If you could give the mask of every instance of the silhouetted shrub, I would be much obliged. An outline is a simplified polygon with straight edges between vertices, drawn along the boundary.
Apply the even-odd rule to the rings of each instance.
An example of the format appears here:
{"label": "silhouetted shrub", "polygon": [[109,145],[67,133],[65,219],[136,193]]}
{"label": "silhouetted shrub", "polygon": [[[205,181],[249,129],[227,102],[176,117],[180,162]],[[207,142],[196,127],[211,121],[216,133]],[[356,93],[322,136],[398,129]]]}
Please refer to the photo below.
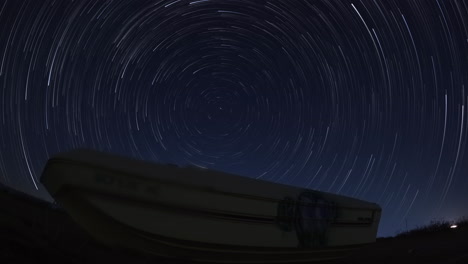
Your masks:
{"label": "silhouetted shrub", "polygon": [[458,227],[467,227],[468,225],[468,217],[464,216],[466,217],[462,217],[458,219],[455,223]]}
{"label": "silhouetted shrub", "polygon": [[440,232],[445,230],[449,230],[450,228],[451,223],[449,221],[443,220],[433,220],[427,225],[415,228],[415,229],[403,232],[396,235],[396,237],[411,237],[424,235],[431,234],[435,232]]}

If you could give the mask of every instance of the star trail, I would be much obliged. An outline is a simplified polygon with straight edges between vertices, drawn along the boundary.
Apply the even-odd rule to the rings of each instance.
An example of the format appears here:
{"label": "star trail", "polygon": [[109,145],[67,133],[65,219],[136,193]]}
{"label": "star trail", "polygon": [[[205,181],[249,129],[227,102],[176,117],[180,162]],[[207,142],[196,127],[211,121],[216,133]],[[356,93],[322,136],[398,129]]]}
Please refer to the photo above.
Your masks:
{"label": "star trail", "polygon": [[45,199],[51,199],[38,180],[47,159],[54,154],[76,148],[91,148],[157,162],[205,167],[269,181],[341,194],[379,203],[383,209],[379,235],[385,236],[440,218],[449,220],[468,215],[467,105],[468,95],[468,2],[461,0],[433,0],[247,1],[243,0],[111,1],[26,1],[2,0],[0,8],[0,182]]}

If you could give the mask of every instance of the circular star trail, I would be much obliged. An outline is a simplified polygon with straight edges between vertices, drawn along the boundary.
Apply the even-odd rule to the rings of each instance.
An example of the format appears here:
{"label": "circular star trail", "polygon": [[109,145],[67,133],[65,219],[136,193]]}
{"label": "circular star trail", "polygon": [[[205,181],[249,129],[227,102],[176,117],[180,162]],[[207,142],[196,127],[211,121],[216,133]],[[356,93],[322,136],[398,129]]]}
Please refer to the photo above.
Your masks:
{"label": "circular star trail", "polygon": [[436,218],[452,219],[468,214],[468,169],[466,156],[468,81],[468,7],[465,1],[416,0],[410,1],[271,1],[217,0],[183,1],[9,1],[0,2],[0,182],[46,199],[50,199],[38,181],[45,162],[53,154],[75,148],[91,148],[151,161],[205,167],[255,178],[345,195],[379,203],[384,208],[379,235],[391,235],[404,229],[404,222],[414,226]]}

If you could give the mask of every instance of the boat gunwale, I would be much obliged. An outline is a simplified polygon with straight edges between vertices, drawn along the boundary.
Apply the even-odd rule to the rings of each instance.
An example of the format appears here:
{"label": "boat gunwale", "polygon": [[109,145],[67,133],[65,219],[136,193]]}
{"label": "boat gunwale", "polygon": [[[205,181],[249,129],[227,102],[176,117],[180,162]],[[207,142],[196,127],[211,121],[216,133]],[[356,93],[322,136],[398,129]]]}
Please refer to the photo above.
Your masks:
{"label": "boat gunwale", "polygon": [[[206,187],[174,181],[161,179],[153,176],[153,177],[139,173],[132,174],[128,172],[110,168],[108,166],[104,166],[88,162],[65,158],[59,157],[61,158],[51,158],[47,163],[43,171],[47,171],[47,168],[55,163],[67,163],[80,166],[81,165],[85,165],[89,168],[98,169],[107,172],[115,173],[116,174],[111,176],[123,176],[138,180],[154,182],[156,184],[164,184],[176,186],[185,189],[197,190],[203,192],[219,194],[229,196],[273,203],[278,203],[284,199],[278,199],[247,194],[242,194],[218,190],[212,187]],[[368,206],[365,208],[361,207],[345,206],[340,205],[339,208],[350,210],[363,211],[371,211],[381,213],[382,209],[378,204],[360,200],[355,198],[350,198]],[[331,194],[319,191],[312,190],[276,183],[271,183],[300,191],[308,191],[336,196],[345,199],[349,198],[341,195]],[[308,203],[295,201],[295,204],[303,206],[319,207],[324,205],[317,203]],[[146,163],[158,166],[166,166],[163,164],[159,164],[147,162]],[[213,172],[223,174],[230,174],[225,172],[211,171]],[[181,169],[192,169],[190,168],[178,168]],[[232,176],[243,177],[237,175]],[[133,161],[139,161],[138,159]],[[253,180],[255,179],[247,178]]]}

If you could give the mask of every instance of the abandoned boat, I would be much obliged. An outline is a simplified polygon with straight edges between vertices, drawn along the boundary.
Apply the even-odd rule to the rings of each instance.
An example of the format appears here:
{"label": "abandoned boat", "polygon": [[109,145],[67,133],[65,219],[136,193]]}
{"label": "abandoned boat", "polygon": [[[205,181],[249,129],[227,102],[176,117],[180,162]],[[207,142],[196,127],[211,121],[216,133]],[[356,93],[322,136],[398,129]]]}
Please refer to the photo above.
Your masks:
{"label": "abandoned boat", "polygon": [[60,203],[73,219],[98,240],[110,246],[145,252],[164,257],[206,262],[227,263],[293,263],[319,261],[341,257],[356,247],[375,242],[381,211],[380,205],[348,197],[249,178],[197,167],[180,167],[169,164],[156,164],[90,150],[75,150],[53,156],[47,163],[41,177],[42,182],[50,194]]}

